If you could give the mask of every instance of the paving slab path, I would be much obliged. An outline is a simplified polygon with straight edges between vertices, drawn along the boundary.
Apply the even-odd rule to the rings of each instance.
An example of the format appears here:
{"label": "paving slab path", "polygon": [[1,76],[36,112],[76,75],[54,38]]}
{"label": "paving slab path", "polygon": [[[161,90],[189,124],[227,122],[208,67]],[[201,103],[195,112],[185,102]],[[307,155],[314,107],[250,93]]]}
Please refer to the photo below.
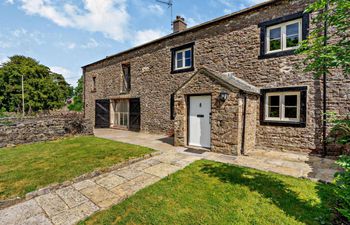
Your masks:
{"label": "paving slab path", "polygon": [[186,152],[187,148],[175,147],[172,144],[172,139],[164,136],[106,129],[94,131],[96,136],[113,140],[149,147],[160,151],[160,154],[148,159],[143,160],[113,171],[100,175],[96,177],[75,183],[67,187],[62,188],[7,208],[0,210],[0,225],[4,224],[9,225],[26,224],[30,225],[39,224],[47,224],[64,225],[74,224],[98,211],[105,209],[119,203],[140,190],[177,171],[182,169],[196,160],[205,159],[259,169],[297,177],[303,177],[316,180],[331,181],[334,174],[338,169],[335,165],[333,160],[293,153],[288,153],[269,151],[262,151],[256,150],[248,156],[230,156],[209,152],[205,152],[201,154]]}
{"label": "paving slab path", "polygon": [[136,192],[185,167],[200,158],[195,156],[185,155],[175,152],[172,153],[168,152],[153,157],[127,166],[123,168],[103,174],[94,178],[82,181],[69,186],[18,204],[0,211],[0,224],[9,225],[26,224],[30,225],[39,224],[45,224],[65,225],[74,224],[98,211],[108,208],[124,200]]}

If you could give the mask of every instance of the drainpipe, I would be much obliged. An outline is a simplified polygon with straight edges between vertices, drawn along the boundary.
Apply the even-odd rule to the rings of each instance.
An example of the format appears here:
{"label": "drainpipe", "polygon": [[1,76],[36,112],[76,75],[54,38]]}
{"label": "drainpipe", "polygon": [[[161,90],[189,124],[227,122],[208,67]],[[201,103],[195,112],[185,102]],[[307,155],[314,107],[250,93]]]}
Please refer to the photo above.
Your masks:
{"label": "drainpipe", "polygon": [[[327,82],[327,74],[325,70],[327,68],[324,68],[323,77],[323,146],[322,157],[325,157],[327,154],[327,145],[326,141],[327,135],[327,114],[326,116],[327,110]],[[324,46],[327,46],[327,31],[328,29],[327,16],[326,16],[324,24]],[[327,2],[325,8],[325,12],[329,11],[328,10],[329,0],[327,0]]]}
{"label": "drainpipe", "polygon": [[245,139],[246,123],[246,119],[247,103],[247,94],[243,92],[242,94],[244,95],[243,104],[243,116],[242,133],[241,150],[241,154],[244,155],[245,155],[245,147],[244,149],[245,143]]}

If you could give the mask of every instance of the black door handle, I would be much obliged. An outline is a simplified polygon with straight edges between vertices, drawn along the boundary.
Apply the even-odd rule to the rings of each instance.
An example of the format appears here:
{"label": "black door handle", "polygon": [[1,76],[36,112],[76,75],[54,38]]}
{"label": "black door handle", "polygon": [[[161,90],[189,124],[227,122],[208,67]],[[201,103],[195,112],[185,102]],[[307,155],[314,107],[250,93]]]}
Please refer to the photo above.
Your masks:
{"label": "black door handle", "polygon": [[197,117],[200,118],[204,118],[204,115],[200,114],[198,114]]}

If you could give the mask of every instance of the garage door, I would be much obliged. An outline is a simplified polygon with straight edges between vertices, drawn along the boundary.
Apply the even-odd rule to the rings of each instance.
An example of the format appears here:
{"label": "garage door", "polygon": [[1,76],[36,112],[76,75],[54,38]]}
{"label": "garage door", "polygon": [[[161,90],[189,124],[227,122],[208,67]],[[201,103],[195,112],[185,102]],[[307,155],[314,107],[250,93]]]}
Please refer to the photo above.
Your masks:
{"label": "garage door", "polygon": [[95,107],[95,127],[98,128],[109,128],[110,126],[110,100],[108,99],[103,99],[101,100],[96,100]]}

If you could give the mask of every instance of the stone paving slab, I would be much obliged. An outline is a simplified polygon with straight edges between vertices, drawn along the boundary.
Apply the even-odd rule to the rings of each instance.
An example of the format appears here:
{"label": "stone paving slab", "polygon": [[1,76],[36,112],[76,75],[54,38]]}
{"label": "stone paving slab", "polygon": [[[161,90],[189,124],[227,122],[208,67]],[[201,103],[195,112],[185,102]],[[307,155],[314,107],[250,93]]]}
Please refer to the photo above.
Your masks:
{"label": "stone paving slab", "polygon": [[134,179],[124,183],[123,184],[112,189],[111,191],[117,194],[127,197],[140,190],[160,180],[162,178],[153,175],[144,173],[144,174]]}
{"label": "stone paving slab", "polygon": [[70,187],[63,188],[56,191],[56,192],[68,206],[69,208],[73,208],[83,203],[88,201],[88,199],[72,186],[68,186]]}
{"label": "stone paving slab", "polygon": [[49,193],[50,194],[43,195],[36,198],[35,199],[42,209],[51,217],[60,213],[67,209],[68,209],[68,207],[65,203],[57,194]]}
{"label": "stone paving slab", "polygon": [[180,167],[172,165],[165,163],[161,163],[154,166],[148,168],[144,170],[145,172],[162,178],[167,176],[181,169]]}
{"label": "stone paving slab", "polygon": [[104,206],[106,201],[117,197],[116,195],[105,188],[102,187],[96,184],[95,186],[89,187],[85,189],[81,190],[81,193],[85,195],[88,198],[94,203],[98,205],[100,204]]}
{"label": "stone paving slab", "polygon": [[86,180],[73,184],[73,187],[78,190],[81,190],[86,188],[91,187],[97,184],[94,184],[96,183],[91,180]]}
{"label": "stone paving slab", "polygon": [[24,220],[21,224],[28,225],[52,225],[51,221],[43,214],[39,214],[37,215]]}
{"label": "stone paving slab", "polygon": [[96,205],[89,201],[71,209],[68,209],[61,213],[55,216],[51,219],[54,224],[57,225],[63,225],[74,224],[78,222],[88,216],[99,210],[100,209]]}
{"label": "stone paving slab", "polygon": [[140,170],[133,169],[129,167],[126,168],[112,172],[112,174],[114,174],[122,177],[128,180],[131,180],[135,178],[144,174],[144,172]]}
{"label": "stone paving slab", "polygon": [[31,200],[24,202],[2,210],[0,212],[0,224],[5,225],[25,224],[23,223],[27,220],[27,223],[36,224],[36,221],[42,221],[42,216],[44,216],[44,213],[42,209],[35,200]]}
{"label": "stone paving slab", "polygon": [[111,173],[106,176],[100,176],[95,179],[95,182],[103,187],[107,188],[105,189],[110,189],[119,185],[125,182],[126,180],[126,179],[120,176]]}

